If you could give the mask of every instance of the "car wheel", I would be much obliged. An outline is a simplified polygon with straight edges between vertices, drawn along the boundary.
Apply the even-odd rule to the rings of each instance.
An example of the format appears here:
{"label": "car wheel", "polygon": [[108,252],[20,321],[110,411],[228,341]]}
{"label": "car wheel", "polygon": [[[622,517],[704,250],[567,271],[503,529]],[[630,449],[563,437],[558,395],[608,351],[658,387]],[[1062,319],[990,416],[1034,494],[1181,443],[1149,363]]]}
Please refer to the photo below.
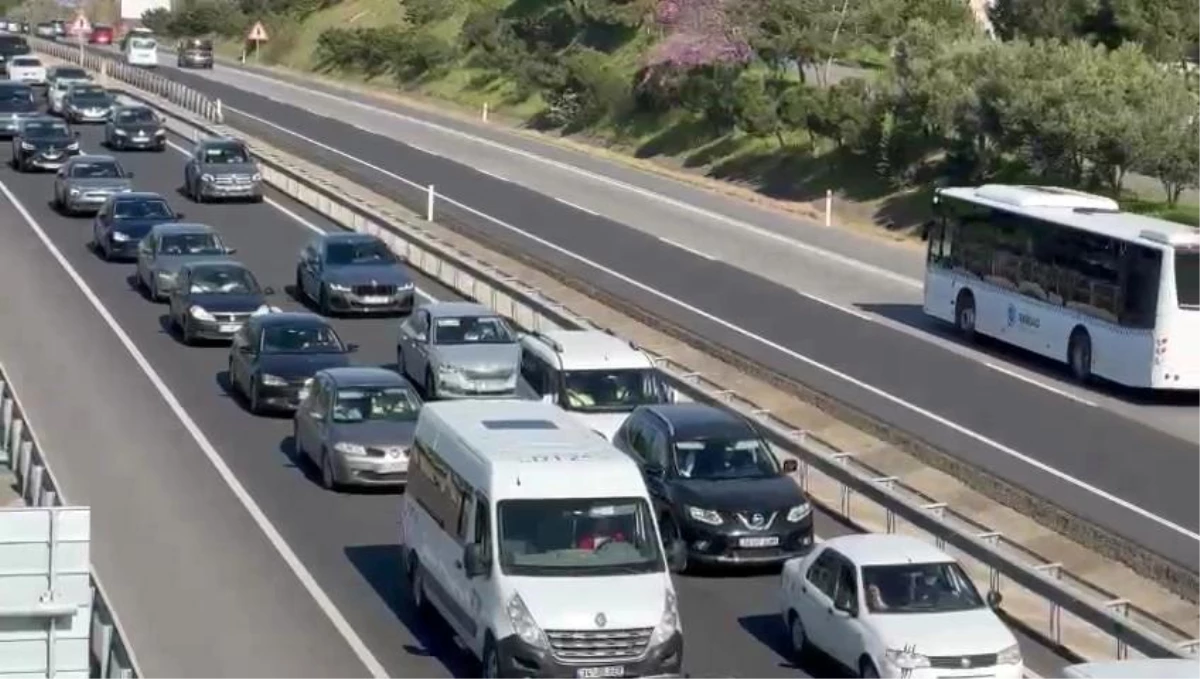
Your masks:
{"label": "car wheel", "polygon": [[163,298],[157,287],[156,277],[151,274],[151,281],[146,286],[148,295],[151,301],[156,303],[161,302]]}
{"label": "car wheel", "polygon": [[185,318],[182,323],[181,328],[181,337],[183,344],[190,346],[194,344],[195,340],[190,318]]}
{"label": "car wheel", "polygon": [[102,238],[99,242],[99,253],[102,259],[107,262],[112,261],[112,253],[107,240]]}
{"label": "car wheel", "polygon": [[436,387],[436,381],[433,375],[432,370],[427,368],[425,372],[425,377],[423,386],[428,400],[437,400]]}
{"label": "car wheel", "polygon": [[199,180],[193,182],[192,197],[194,201],[199,204],[203,204],[205,201],[205,197],[202,191]]}
{"label": "car wheel", "polygon": [[425,595],[424,574],[419,562],[414,560],[412,571],[409,583],[409,591],[415,611],[421,616],[426,616],[430,611],[429,603]]}
{"label": "car wheel", "polygon": [[396,372],[406,379],[408,378],[403,349],[398,345],[396,353]]}
{"label": "car wheel", "polygon": [[257,379],[253,379],[251,384],[250,393],[248,396],[248,408],[251,413],[256,415],[261,414],[262,410],[259,393],[259,384]]}
{"label": "car wheel", "polygon": [[1086,330],[1078,327],[1070,337],[1068,349],[1068,362],[1072,376],[1077,382],[1086,383],[1090,381],[1092,376],[1092,364],[1093,356],[1092,343]]}
{"label": "car wheel", "polygon": [[[682,539],[678,525],[673,518],[668,515],[661,518],[660,523],[660,529],[664,534],[664,543],[669,545]],[[672,571],[678,574],[683,574],[687,572],[690,566],[688,556],[685,548],[683,556],[683,560],[679,563],[673,565]]]}
{"label": "car wheel", "polygon": [[302,302],[306,300],[308,297],[304,289],[301,268],[297,266],[295,274],[295,293],[297,300]]}
{"label": "car wheel", "polygon": [[327,450],[322,450],[321,459],[321,483],[324,488],[331,491],[336,491],[340,489],[340,485],[337,480],[333,470],[332,460]]}
{"label": "car wheel", "polygon": [[293,443],[291,456],[295,465],[299,465],[304,461],[306,456],[301,444],[300,440],[298,423],[296,419],[293,419],[293,430],[292,437]]}
{"label": "car wheel", "polygon": [[328,289],[324,286],[322,286],[318,304],[321,315],[328,317],[332,317],[332,310],[329,298]]}
{"label": "car wheel", "polygon": [[806,633],[799,617],[793,610],[789,614],[789,638],[792,654],[794,659],[799,660],[806,656],[809,649],[809,644]]}
{"label": "car wheel", "polygon": [[494,642],[490,638],[485,644],[482,662],[482,676],[487,679],[498,678],[502,676],[500,670],[499,659]]}
{"label": "car wheel", "polygon": [[879,674],[873,662],[869,658],[864,658],[860,661],[859,668],[859,676],[865,679],[868,678],[878,678]]}

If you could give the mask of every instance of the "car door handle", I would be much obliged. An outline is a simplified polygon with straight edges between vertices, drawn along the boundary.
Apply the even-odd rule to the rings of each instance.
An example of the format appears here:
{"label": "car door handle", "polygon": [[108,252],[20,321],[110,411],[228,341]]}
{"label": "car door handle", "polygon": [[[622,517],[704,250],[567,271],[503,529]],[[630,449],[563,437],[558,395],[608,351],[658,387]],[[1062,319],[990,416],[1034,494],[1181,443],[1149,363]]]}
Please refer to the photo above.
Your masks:
{"label": "car door handle", "polygon": [[455,568],[462,571],[463,565],[461,561],[455,561]]}
{"label": "car door handle", "polygon": [[801,588],[801,592],[805,594],[808,592],[806,591],[808,591],[806,586],[802,586]]}

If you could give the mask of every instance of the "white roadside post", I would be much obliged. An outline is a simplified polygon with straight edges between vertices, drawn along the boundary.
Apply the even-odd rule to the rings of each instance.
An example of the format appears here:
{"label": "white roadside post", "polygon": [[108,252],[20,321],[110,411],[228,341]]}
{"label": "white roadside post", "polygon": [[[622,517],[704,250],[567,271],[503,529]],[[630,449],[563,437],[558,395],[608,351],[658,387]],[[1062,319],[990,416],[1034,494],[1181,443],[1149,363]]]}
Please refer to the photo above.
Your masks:
{"label": "white roadside post", "polygon": [[832,224],[832,190],[827,189],[826,193],[825,208],[825,226],[829,228]]}
{"label": "white roadside post", "polygon": [[481,118],[483,122],[487,122],[489,114],[489,106],[488,102],[484,102],[482,106],[482,111]]}
{"label": "white roadside post", "polygon": [[435,191],[435,186],[431,184],[428,187],[427,194],[426,221],[430,222],[434,222],[434,212],[436,192]]}

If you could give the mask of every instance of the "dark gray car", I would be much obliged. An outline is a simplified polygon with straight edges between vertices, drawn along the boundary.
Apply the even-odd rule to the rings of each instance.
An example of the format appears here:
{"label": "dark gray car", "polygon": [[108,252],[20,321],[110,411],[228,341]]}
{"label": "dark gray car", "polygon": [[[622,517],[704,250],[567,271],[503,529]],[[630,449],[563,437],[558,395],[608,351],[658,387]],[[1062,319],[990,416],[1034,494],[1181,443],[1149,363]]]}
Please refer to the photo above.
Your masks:
{"label": "dark gray car", "polygon": [[175,285],[169,297],[169,317],[171,325],[185,344],[193,344],[198,340],[229,341],[252,316],[272,313],[265,298],[275,293],[271,287],[262,288],[249,269],[241,263],[224,258],[196,262],[190,262],[182,266]]}
{"label": "dark gray car", "polygon": [[136,273],[139,285],[148,297],[155,302],[164,301],[174,287],[183,266],[194,261],[220,261],[235,253],[236,249],[226,246],[214,228],[205,224],[176,222],[155,225],[139,244]]}
{"label": "dark gray car", "polygon": [[96,212],[112,195],[132,192],[133,173],[126,171],[113,157],[100,155],[80,155],[72,158],[57,171],[54,188],[54,204],[64,214],[73,215],[85,212]]}
{"label": "dark gray car", "polygon": [[377,367],[342,367],[322,370],[315,375],[307,395],[294,415],[294,450],[298,462],[310,461],[320,466],[322,486],[334,490],[342,485],[404,485],[407,481],[410,448],[413,443],[421,401],[409,383],[395,372]]}
{"label": "dark gray car", "polygon": [[262,178],[260,169],[253,159],[246,145],[239,140],[221,137],[203,139],[197,143],[185,168],[184,187],[189,197],[201,204],[207,200],[237,198],[259,202],[263,200]]}
{"label": "dark gray car", "polygon": [[111,114],[115,102],[111,94],[102,87],[89,83],[78,83],[72,85],[68,90],[63,99],[62,110],[63,115],[70,123],[97,123],[106,121]]}
{"label": "dark gray car", "polygon": [[507,321],[485,306],[472,302],[436,302],[418,306],[400,328],[397,349],[398,371],[423,387],[426,398],[478,398],[485,397],[512,398],[516,396],[520,349],[517,338]]}
{"label": "dark gray car", "polygon": [[336,312],[409,314],[413,307],[415,285],[401,261],[379,237],[366,234],[340,232],[320,234],[308,243],[300,255],[296,271],[296,295],[317,303],[321,314],[329,316]]}
{"label": "dark gray car", "polygon": [[116,106],[105,126],[105,144],[108,148],[116,150],[141,149],[149,149],[159,152],[165,152],[167,145],[166,131],[161,119],[149,107],[137,105],[131,106]]}
{"label": "dark gray car", "polygon": [[10,139],[18,132],[21,120],[39,115],[36,96],[31,86],[19,83],[0,82],[0,137]]}

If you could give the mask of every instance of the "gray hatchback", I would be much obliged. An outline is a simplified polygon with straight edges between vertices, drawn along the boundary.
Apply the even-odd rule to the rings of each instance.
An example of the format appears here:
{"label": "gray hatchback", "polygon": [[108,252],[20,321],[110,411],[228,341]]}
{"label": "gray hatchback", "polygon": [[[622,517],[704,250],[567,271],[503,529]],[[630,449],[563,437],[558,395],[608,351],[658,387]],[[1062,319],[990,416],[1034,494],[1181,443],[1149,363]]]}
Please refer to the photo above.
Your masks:
{"label": "gray hatchback", "polygon": [[70,158],[57,172],[54,188],[54,204],[61,212],[72,215],[84,212],[95,212],[114,194],[132,192],[133,173],[126,171],[112,156],[96,155],[81,155]]}
{"label": "gray hatchback", "polygon": [[394,372],[379,367],[339,367],[322,370],[314,376],[306,396],[294,416],[293,449],[298,462],[311,461],[319,466],[322,486],[332,490],[344,485],[404,485],[408,479],[409,450],[414,441],[416,423],[422,402],[407,381]]}

